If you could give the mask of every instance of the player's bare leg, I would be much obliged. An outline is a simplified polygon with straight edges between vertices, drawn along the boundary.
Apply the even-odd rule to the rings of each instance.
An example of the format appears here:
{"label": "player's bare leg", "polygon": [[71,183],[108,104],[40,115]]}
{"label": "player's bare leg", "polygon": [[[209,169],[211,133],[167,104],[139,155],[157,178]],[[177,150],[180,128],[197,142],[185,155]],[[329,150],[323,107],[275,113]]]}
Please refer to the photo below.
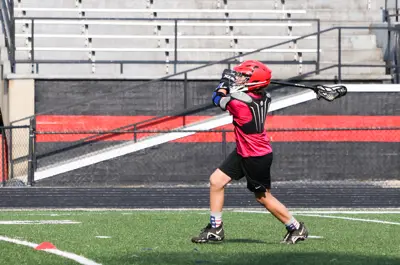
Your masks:
{"label": "player's bare leg", "polygon": [[225,187],[231,180],[231,178],[219,169],[216,169],[212,175],[210,177],[210,211],[218,213],[218,212],[222,212],[224,203],[224,193]]}
{"label": "player's bare leg", "polygon": [[293,217],[285,206],[271,194],[270,189],[265,192],[259,192],[255,193],[256,200],[266,208],[272,214],[280,221],[285,225],[288,231],[283,240],[282,243],[294,244],[301,241],[305,240],[308,236],[308,232],[306,228],[303,223],[300,223]]}
{"label": "player's bare leg", "polygon": [[201,232],[199,236],[192,238],[192,242],[196,243],[219,242],[224,239],[224,233],[222,219],[222,213],[224,202],[224,193],[225,187],[232,179],[218,168],[210,177],[210,222]]}
{"label": "player's bare leg", "polygon": [[269,190],[266,192],[261,192],[255,193],[256,199],[256,200],[266,208],[272,214],[280,221],[284,224],[288,223],[292,217],[287,208],[278,200],[273,196]]}

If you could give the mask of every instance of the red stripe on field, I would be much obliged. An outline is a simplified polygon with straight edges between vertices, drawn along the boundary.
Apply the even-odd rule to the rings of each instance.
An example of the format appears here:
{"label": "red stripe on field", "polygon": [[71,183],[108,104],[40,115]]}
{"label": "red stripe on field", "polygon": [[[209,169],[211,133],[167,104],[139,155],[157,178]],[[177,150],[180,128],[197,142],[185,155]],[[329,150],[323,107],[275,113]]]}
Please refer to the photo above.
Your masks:
{"label": "red stripe on field", "polygon": [[[325,128],[352,128],[375,127],[400,127],[400,116],[267,116],[267,129]],[[113,130],[120,127],[150,119],[153,116],[50,116],[38,116],[37,123],[37,130],[41,132],[47,132],[102,131]],[[267,132],[273,142],[307,141],[349,141],[366,142],[370,141],[379,142],[400,142],[400,130],[349,130],[347,131],[313,131],[279,132]],[[138,129],[149,130],[164,129],[164,130],[177,128],[183,125],[183,117],[165,117],[154,122],[141,127]],[[67,142],[81,140],[92,135],[86,134],[59,134],[47,135],[39,134],[37,138],[37,142]],[[194,135],[173,141],[176,142],[222,142],[222,133],[197,133]],[[96,139],[100,141],[125,141],[134,139],[133,133],[128,133],[124,134],[98,136]],[[210,116],[186,116],[186,124],[189,124],[210,118]],[[227,141],[232,143],[235,139],[233,133],[227,133]],[[233,125],[225,125],[216,129],[233,129]],[[136,134],[138,139],[150,135],[149,133]]]}

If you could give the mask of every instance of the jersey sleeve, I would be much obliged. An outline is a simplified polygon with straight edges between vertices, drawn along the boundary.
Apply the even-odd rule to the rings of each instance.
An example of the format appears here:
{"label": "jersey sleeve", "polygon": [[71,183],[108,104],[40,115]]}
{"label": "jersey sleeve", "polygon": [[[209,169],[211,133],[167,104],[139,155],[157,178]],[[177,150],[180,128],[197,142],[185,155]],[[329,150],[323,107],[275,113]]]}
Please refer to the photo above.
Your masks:
{"label": "jersey sleeve", "polygon": [[250,110],[248,106],[243,102],[233,99],[228,103],[227,108],[227,109],[231,115],[232,115],[234,120],[240,125],[242,125],[251,121],[252,119],[252,115]]}

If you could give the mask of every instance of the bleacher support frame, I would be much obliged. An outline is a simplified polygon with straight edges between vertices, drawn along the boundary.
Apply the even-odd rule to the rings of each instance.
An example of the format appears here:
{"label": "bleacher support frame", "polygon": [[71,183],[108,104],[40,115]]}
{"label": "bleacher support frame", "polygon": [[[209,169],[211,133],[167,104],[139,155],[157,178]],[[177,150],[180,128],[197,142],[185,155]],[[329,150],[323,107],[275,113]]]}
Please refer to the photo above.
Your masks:
{"label": "bleacher support frame", "polygon": [[[239,55],[225,59],[223,64],[231,65],[237,63],[237,61],[231,61],[241,57],[255,53],[260,52],[286,44],[289,44],[304,39],[316,36],[317,44],[316,50],[317,56],[317,61],[263,61],[264,63],[273,64],[293,64],[297,65],[308,64],[315,64],[315,74],[319,74],[324,70],[330,69],[336,67],[338,70],[336,80],[341,83],[342,77],[342,68],[347,67],[384,67],[390,71],[394,69],[394,73],[398,77],[394,79],[399,83],[398,70],[400,67],[396,62],[390,62],[385,65],[367,64],[356,64],[342,63],[342,31],[347,30],[356,29],[361,30],[365,29],[372,30],[386,30],[389,32],[400,32],[399,28],[391,26],[386,27],[380,26],[348,27],[344,26],[339,26],[326,29],[320,31],[320,20],[316,19],[318,29],[316,32],[275,44],[253,50],[247,49],[241,49],[246,52],[239,52]],[[338,33],[338,57],[337,64],[332,64],[332,66],[324,69],[320,69],[320,64],[321,48],[320,50],[321,35],[336,30]],[[94,64],[89,60],[85,61],[77,60],[36,60],[34,55],[35,51],[34,38],[34,26],[36,20],[54,20],[54,18],[25,18],[22,20],[29,20],[32,25],[31,28],[31,47],[23,50],[30,50],[32,55],[30,60],[15,60],[12,65],[20,64],[32,64],[32,73],[40,73],[39,64]],[[179,51],[177,47],[178,34],[175,26],[175,45],[174,49],[169,49],[175,53],[175,59],[168,62],[174,65],[174,74],[168,77],[184,74],[194,69],[183,71],[178,73],[176,69],[178,64],[185,64],[189,63],[203,65],[195,68],[197,70],[215,64],[220,64],[220,61],[178,61]],[[106,60],[98,61],[96,60],[96,64],[120,64],[120,74],[124,73],[123,69],[124,64],[165,64],[165,61],[147,61],[125,60]],[[390,50],[390,42],[391,34],[388,34],[387,50]],[[121,20],[119,19],[104,19],[94,18],[88,20]],[[142,20],[149,21],[155,19],[121,19],[124,20]],[[168,20],[173,20],[176,26],[180,19],[167,19]],[[267,21],[282,21],[274,19],[259,19]],[[210,20],[208,19],[198,19],[194,18],[184,20]],[[301,59],[303,53],[299,49],[298,55]],[[66,20],[80,20],[75,18],[69,18]],[[88,50],[88,48],[82,48],[82,50]],[[65,20],[65,18],[60,18],[60,20]],[[298,21],[304,21],[303,18]],[[123,52],[124,48],[119,50]],[[222,19],[214,19],[217,20],[224,20]],[[161,20],[167,20],[165,19],[158,19]]]}

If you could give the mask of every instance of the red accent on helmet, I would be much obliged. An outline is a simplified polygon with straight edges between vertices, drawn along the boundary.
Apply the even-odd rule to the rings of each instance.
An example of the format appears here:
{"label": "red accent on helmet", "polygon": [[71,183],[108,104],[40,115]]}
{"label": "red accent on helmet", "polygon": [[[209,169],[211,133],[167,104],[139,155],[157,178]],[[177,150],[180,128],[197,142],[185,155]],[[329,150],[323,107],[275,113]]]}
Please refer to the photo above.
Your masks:
{"label": "red accent on helmet", "polygon": [[248,77],[246,84],[248,91],[256,90],[262,87],[264,87],[270,84],[272,71],[265,65],[262,63],[256,60],[247,60],[233,68],[236,72],[240,73]]}

